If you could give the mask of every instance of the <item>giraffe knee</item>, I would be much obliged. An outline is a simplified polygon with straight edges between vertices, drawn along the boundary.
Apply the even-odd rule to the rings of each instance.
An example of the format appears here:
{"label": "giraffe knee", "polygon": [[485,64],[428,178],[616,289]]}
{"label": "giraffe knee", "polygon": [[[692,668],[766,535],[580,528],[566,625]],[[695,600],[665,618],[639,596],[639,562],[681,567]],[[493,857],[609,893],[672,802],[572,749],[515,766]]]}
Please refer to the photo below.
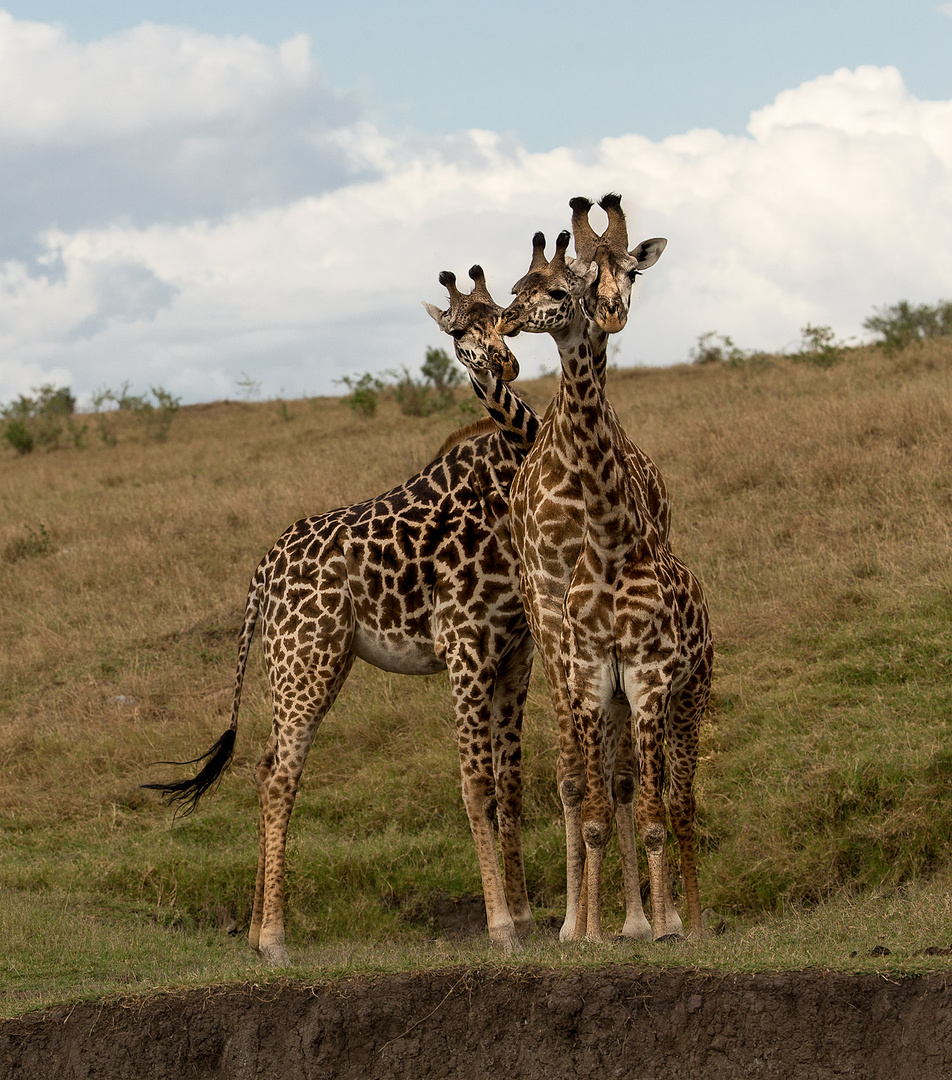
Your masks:
{"label": "giraffe knee", "polygon": [[633,802],[635,794],[635,777],[629,773],[614,777],[614,794],[616,802],[622,804],[629,804]]}
{"label": "giraffe knee", "polygon": [[642,833],[642,839],[645,849],[648,854],[655,854],[659,853],[664,849],[666,838],[666,831],[664,825],[658,822],[653,822],[644,829]]}
{"label": "giraffe knee", "polygon": [[573,778],[566,778],[559,784],[559,790],[561,799],[565,807],[577,807],[582,803],[585,792],[584,784]]}
{"label": "giraffe knee", "polygon": [[471,820],[485,819],[491,822],[495,819],[497,808],[497,801],[494,788],[489,778],[481,776],[464,776],[462,787],[462,797]]}
{"label": "giraffe knee", "polygon": [[275,755],[273,750],[267,750],[259,760],[255,768],[254,773],[255,783],[259,789],[266,783],[273,773],[275,762]]}
{"label": "giraffe knee", "polygon": [[582,827],[583,838],[587,847],[602,848],[606,846],[610,837],[611,827],[610,823],[598,820],[585,821]]}

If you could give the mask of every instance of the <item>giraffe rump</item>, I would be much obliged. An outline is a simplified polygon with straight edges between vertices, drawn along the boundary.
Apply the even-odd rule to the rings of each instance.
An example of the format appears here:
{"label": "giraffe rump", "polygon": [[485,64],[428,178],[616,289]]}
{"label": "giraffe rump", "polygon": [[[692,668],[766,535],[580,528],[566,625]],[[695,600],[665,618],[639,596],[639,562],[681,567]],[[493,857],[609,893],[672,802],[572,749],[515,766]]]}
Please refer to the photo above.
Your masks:
{"label": "giraffe rump", "polygon": [[141,785],[142,788],[160,791],[166,804],[180,803],[178,811],[183,817],[191,814],[196,808],[198,802],[205,793],[218,782],[221,774],[233,756],[237,732],[234,727],[230,727],[205,754],[187,761],[174,761],[156,762],[157,765],[186,765],[206,762],[194,778],[168,783],[149,783]]}

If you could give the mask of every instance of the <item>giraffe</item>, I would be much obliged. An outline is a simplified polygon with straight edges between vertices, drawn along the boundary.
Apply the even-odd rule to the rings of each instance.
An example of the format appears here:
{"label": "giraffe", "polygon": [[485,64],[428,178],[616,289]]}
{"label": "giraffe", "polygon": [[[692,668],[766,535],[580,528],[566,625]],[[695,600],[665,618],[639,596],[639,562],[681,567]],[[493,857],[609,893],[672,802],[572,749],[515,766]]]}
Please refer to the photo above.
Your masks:
{"label": "giraffe", "polygon": [[[534,445],[513,484],[509,509],[513,541],[521,561],[521,581],[530,625],[546,669],[560,721],[559,785],[565,811],[568,852],[567,912],[562,934],[601,938],[600,871],[614,811],[618,826],[627,904],[624,936],[659,937],[680,932],[681,924],[670,897],[665,860],[665,817],[660,795],[665,747],[671,762],[669,809],[681,851],[691,935],[701,933],[694,845],[693,777],[697,753],[697,731],[709,692],[711,652],[707,610],[699,584],[667,548],[669,513],[659,510],[657,480],[650,465],[626,435],[604,393],[606,336],[625,326],[632,280],[661,256],[664,240],[645,241],[629,254],[620,198],[610,195],[601,200],[610,224],[601,238],[588,225],[589,200],[572,200],[578,259],[571,266],[564,259],[570,236],[561,233],[552,260],[545,261],[545,237],[536,233],[529,271],[514,287],[516,298],[499,321],[502,332],[550,332],[559,346],[563,378]],[[641,768],[636,819],[648,856],[654,927],[649,927],[636,897],[637,873],[633,837],[626,836],[635,777],[615,764],[616,754],[626,755],[633,728]]]}
{"label": "giraffe", "polygon": [[476,263],[468,271],[474,285],[470,294],[462,294],[456,285],[456,276],[450,271],[440,272],[439,281],[447,290],[451,304],[445,312],[430,303],[424,302],[424,307],[440,328],[454,338],[454,348],[458,359],[468,371],[474,391],[489,411],[489,419],[470,426],[474,430],[489,430],[497,426],[515,447],[525,452],[532,446],[538,433],[539,421],[532,408],[510,389],[510,384],[518,373],[518,366],[496,327],[501,310],[489,293],[483,268]]}
{"label": "giraffe", "polygon": [[[358,657],[383,669],[413,675],[448,670],[454,705],[464,801],[476,846],[491,942],[509,954],[532,930],[521,844],[521,723],[534,651],[519,592],[517,561],[509,539],[507,516],[508,486],[534,435],[535,416],[511,395],[511,414],[499,413],[497,422],[452,436],[436,459],[414,477],[381,496],[293,523],[261,560],[252,578],[241,628],[230,726],[205,755],[183,764],[205,763],[193,779],[148,785],[189,813],[218,778],[234,752],[244,671],[255,627],[260,620],[273,709],[272,731],[255,771],[260,810],[258,866],[249,941],[271,965],[287,964],[284,919],[284,884],[287,829],[299,782],[312,741]],[[502,379],[514,378],[519,365],[494,326],[502,310],[482,289],[477,302],[451,305],[455,347]],[[503,863],[501,873],[492,829],[495,809]]]}
{"label": "giraffe", "polygon": [[[616,760],[617,773],[614,784],[620,794],[618,826],[625,878],[626,908],[625,936],[648,937],[652,932],[643,912],[635,849],[633,810],[635,766],[630,735],[623,738]],[[467,369],[475,392],[490,413],[489,423],[503,423],[499,418],[519,413],[510,400],[513,394],[508,384],[496,376],[479,351],[457,349],[457,356]],[[670,509],[663,480],[654,463],[635,445],[631,443],[632,467],[644,474],[644,483],[651,493],[653,510],[657,517],[659,529],[667,536],[670,520]],[[573,739],[573,732],[567,700],[563,694],[553,698],[564,738]],[[453,333],[452,310],[442,313],[432,305],[425,305],[433,318],[448,332]],[[453,275],[445,271],[439,279],[448,289],[455,304],[464,304],[467,298],[458,296]],[[569,887],[569,909],[561,936],[568,936],[575,924],[574,912],[577,901]],[[571,563],[581,544],[581,527],[572,547],[571,536],[565,554],[567,565],[565,572],[566,582],[571,570]],[[469,272],[476,284],[472,296],[476,296],[484,286],[482,269],[477,264]],[[577,821],[571,829],[576,849],[582,842]],[[576,758],[581,753],[577,743],[569,743]],[[536,419],[532,437],[534,443],[540,425]],[[582,853],[578,858],[579,864],[585,860]],[[556,662],[558,657],[549,657],[550,663]]]}

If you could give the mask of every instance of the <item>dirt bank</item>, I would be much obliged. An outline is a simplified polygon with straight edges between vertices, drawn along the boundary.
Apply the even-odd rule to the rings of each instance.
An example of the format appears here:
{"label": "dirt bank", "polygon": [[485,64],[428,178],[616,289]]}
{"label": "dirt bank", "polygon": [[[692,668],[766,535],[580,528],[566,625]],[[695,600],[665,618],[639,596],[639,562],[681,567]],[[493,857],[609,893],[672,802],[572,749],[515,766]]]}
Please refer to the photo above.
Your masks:
{"label": "dirt bank", "polygon": [[5,1080],[327,1080],[430,1080],[434,1078],[536,1080],[624,1077],[628,1080],[736,1080],[747,1077],[810,1080],[833,1078],[945,1080],[952,1075],[952,996],[942,975],[901,979],[806,973],[749,976],[647,971],[618,966],[587,972],[463,970],[362,979],[315,987],[290,984],[265,988],[247,985],[57,1009],[0,1023],[0,1076]]}

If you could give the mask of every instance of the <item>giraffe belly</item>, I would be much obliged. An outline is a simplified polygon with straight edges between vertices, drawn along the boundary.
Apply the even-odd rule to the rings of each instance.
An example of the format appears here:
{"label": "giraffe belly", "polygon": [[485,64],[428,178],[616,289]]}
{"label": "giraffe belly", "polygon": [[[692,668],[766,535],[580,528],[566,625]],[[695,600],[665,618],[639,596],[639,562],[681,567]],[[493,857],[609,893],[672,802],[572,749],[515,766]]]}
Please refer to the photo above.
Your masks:
{"label": "giraffe belly", "polygon": [[376,634],[358,625],[355,632],[352,648],[353,653],[363,660],[383,670],[410,675],[428,675],[444,670],[446,665],[435,654],[432,642],[403,637],[392,637],[386,634]]}

